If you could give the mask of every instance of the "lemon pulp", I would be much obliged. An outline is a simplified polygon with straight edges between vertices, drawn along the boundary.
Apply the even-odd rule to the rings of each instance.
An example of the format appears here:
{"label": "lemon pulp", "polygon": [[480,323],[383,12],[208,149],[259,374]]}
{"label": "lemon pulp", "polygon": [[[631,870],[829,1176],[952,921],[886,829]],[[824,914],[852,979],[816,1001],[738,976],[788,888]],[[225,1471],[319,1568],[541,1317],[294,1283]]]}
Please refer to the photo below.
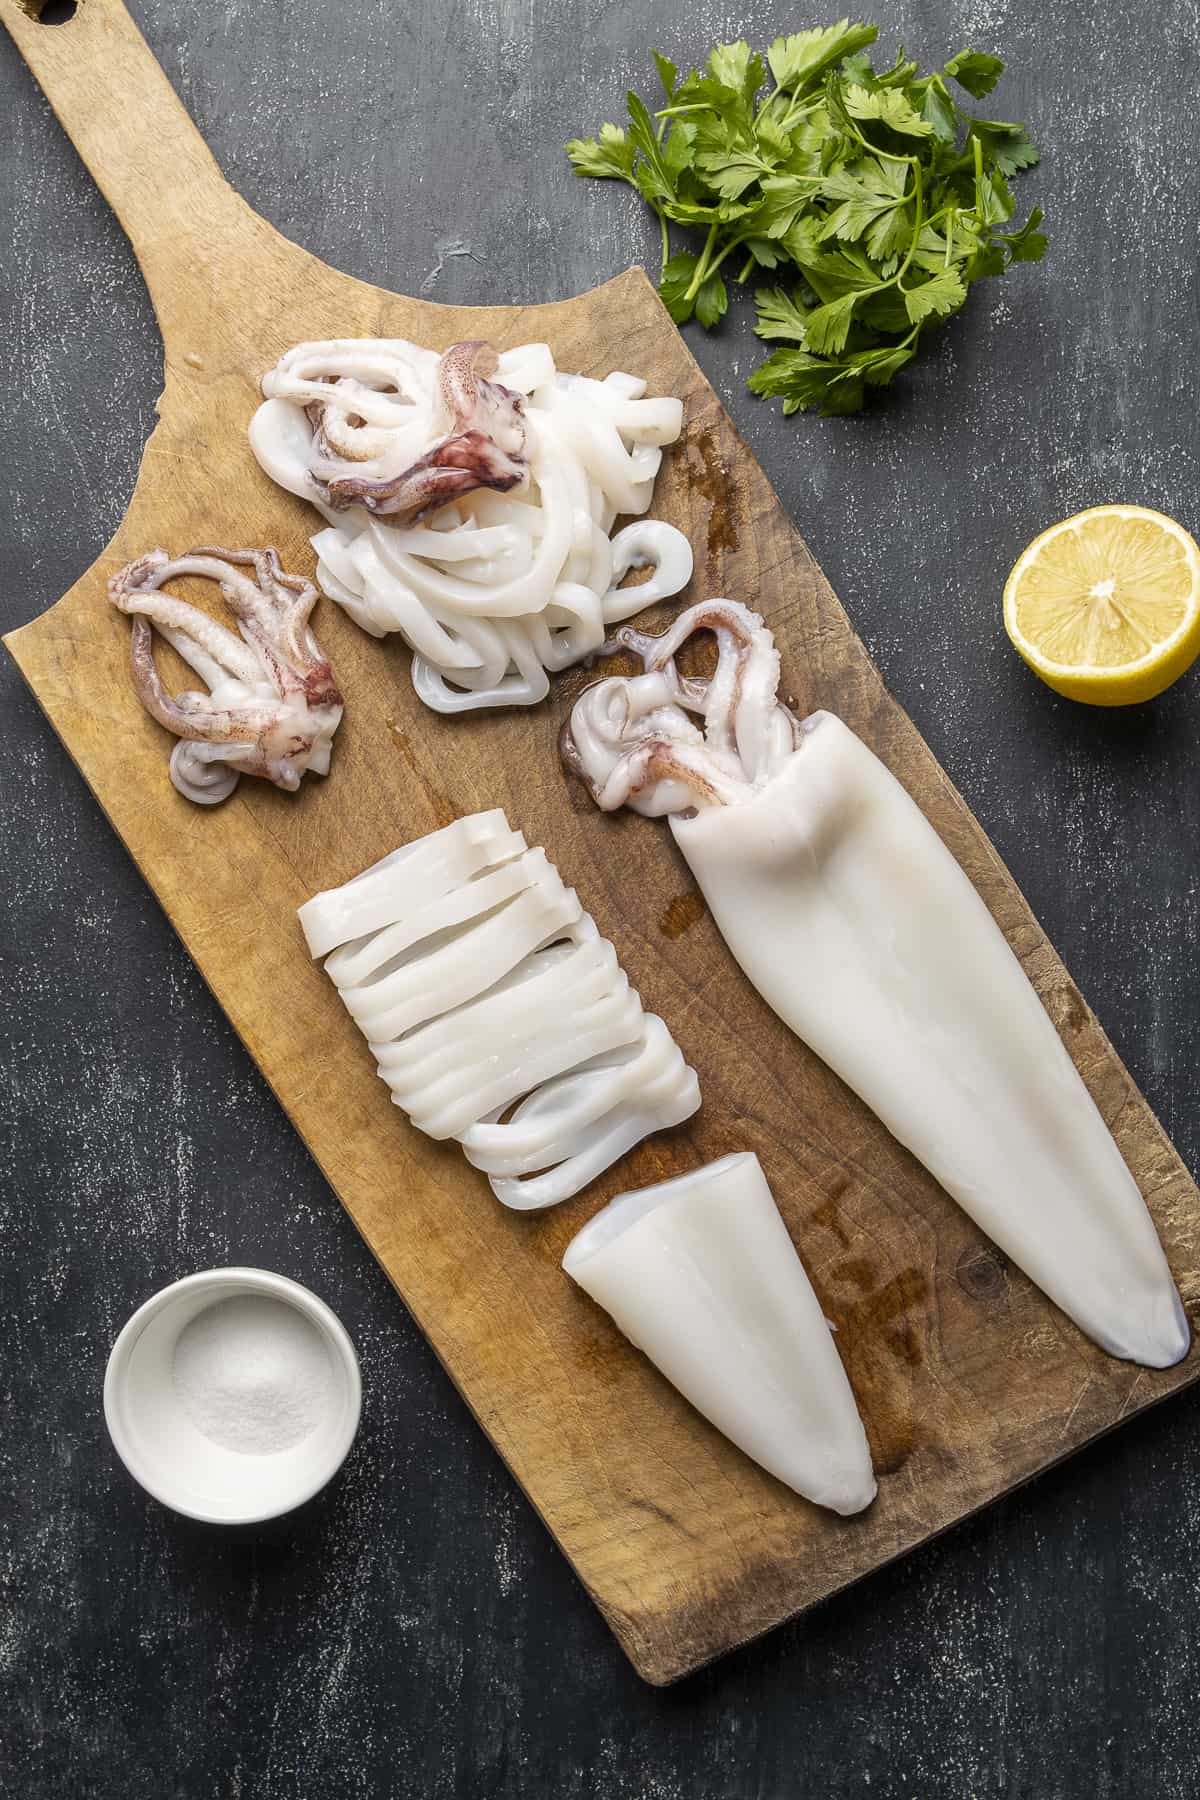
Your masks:
{"label": "lemon pulp", "polygon": [[1186,531],[1164,515],[1136,506],[1101,506],[1064,521],[1036,538],[1015,565],[1004,590],[1004,618],[1009,637],[1028,665],[1054,690],[1091,704],[1120,705],[1148,699],[1170,685],[1200,653],[1200,550]]}

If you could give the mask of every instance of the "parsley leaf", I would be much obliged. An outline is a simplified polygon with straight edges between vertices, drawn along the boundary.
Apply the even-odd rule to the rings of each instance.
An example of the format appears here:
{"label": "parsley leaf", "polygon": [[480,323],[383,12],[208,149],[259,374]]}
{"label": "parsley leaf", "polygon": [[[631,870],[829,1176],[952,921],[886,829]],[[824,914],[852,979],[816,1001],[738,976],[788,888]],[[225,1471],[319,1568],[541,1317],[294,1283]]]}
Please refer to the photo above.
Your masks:
{"label": "parsley leaf", "polygon": [[818,354],[839,352],[846,346],[854,309],[861,297],[860,292],[850,291],[831,301],[814,308],[808,315],[805,324],[805,341],[808,347]]}
{"label": "parsley leaf", "polygon": [[951,268],[933,276],[921,286],[904,290],[904,303],[909,320],[916,326],[930,319],[948,316],[964,304],[966,297],[966,289],[958,272]]}
{"label": "parsley leaf", "polygon": [[781,398],[785,416],[817,406],[826,415],[856,411],[861,408],[864,396],[862,374],[847,363],[826,360],[802,350],[775,351],[749,378],[748,386],[757,396]]}
{"label": "parsley leaf", "polygon": [[851,25],[846,17],[837,24],[823,28],[819,27],[776,39],[767,53],[767,61],[777,88],[796,90],[807,88],[836,63],[863,50],[877,40],[878,28],[873,25]]}
{"label": "parsley leaf", "polygon": [[645,178],[639,185],[648,198],[672,198],[675,192],[674,182],[662,156],[657,134],[648,111],[639,97],[631,91],[627,96],[629,120],[629,135],[640,155],[638,173]]}
{"label": "parsley leaf", "polygon": [[1008,262],[1037,261],[1044,255],[1048,241],[1046,235],[1038,229],[1044,216],[1040,208],[1034,208],[1023,226],[1014,234],[1001,234],[1002,242],[1008,246]]}
{"label": "parsley leaf", "polygon": [[746,239],[745,246],[748,256],[752,256],[756,264],[764,268],[773,269],[778,268],[781,258],[781,253],[769,239],[760,237],[751,237]]}
{"label": "parsley leaf", "polygon": [[898,132],[912,137],[926,137],[932,133],[933,125],[916,112],[901,90],[893,88],[881,88],[871,91],[855,84],[846,88],[842,97],[845,108],[851,118],[862,121],[879,120]]}
{"label": "parsley leaf", "polygon": [[910,197],[906,183],[907,165],[902,162],[880,163],[872,159],[855,165],[834,170],[822,184],[820,192],[824,199],[839,202],[825,220],[818,233],[821,239],[833,237],[848,241],[862,237],[869,227],[881,222],[883,216],[896,210]]}
{"label": "parsley leaf", "polygon": [[707,177],[710,184],[721,197],[732,200],[738,200],[751,184],[772,174],[774,166],[752,150],[720,153],[703,153],[696,157],[696,168]]}
{"label": "parsley leaf", "polygon": [[658,293],[673,320],[678,324],[683,324],[693,315],[694,301],[688,291],[697,270],[698,258],[691,253],[677,253],[670,258],[663,268],[658,288]]}
{"label": "parsley leaf", "polygon": [[755,327],[756,334],[765,339],[790,341],[803,345],[806,341],[806,312],[781,288],[759,289],[755,297],[759,320]]}
{"label": "parsley leaf", "polygon": [[726,285],[719,273],[713,273],[708,276],[697,291],[695,299],[695,314],[704,328],[711,329],[726,313],[728,302]]}
{"label": "parsley leaf", "polygon": [[663,145],[663,162],[669,176],[677,183],[679,178],[691,164],[693,159],[695,138],[695,127],[682,121],[674,121]]}
{"label": "parsley leaf", "polygon": [[627,140],[625,130],[613,124],[607,123],[600,127],[599,137],[572,141],[567,144],[567,153],[578,175],[602,178],[632,179],[634,159],[637,153],[636,145]]}
{"label": "parsley leaf", "polygon": [[953,144],[956,140],[958,128],[958,116],[956,108],[940,77],[932,77],[923,93],[920,108],[921,117],[928,122],[934,135],[943,142]]}
{"label": "parsley leaf", "polygon": [[744,41],[717,46],[709,53],[708,66],[713,79],[723,87],[739,93],[748,104],[764,82],[764,69],[761,59],[751,51],[750,46]]}
{"label": "parsley leaf", "polygon": [[942,74],[954,79],[975,98],[983,98],[994,88],[1005,66],[1002,60],[992,55],[965,50],[950,59]]}
{"label": "parsley leaf", "polygon": [[678,71],[676,65],[669,59],[656,50],[652,54],[660,78],[667,104],[671,104],[678,81]]}
{"label": "parsley leaf", "polygon": [[916,342],[906,342],[901,344],[856,352],[849,360],[860,372],[865,382],[870,385],[880,386],[887,385],[893,378],[916,354]]}
{"label": "parsley leaf", "polygon": [[[814,408],[825,414],[858,411],[871,389],[886,386],[918,355],[926,333],[963,307],[973,282],[1040,259],[1047,247],[1040,208],[1009,230],[1015,206],[1008,182],[1036,164],[1039,154],[1021,124],[972,116],[954,94],[980,98],[993,90],[1004,68],[999,58],[966,48],[926,75],[902,52],[877,71],[870,54],[878,28],[846,19],[776,38],[762,57],[746,40],[714,45],[701,65],[682,76],[671,59],[653,52],[664,103],[656,112],[631,91],[625,128],[606,123],[595,137],[573,139],[566,149],[577,174],[623,182],[640,192],[659,220],[663,254],[659,292],[673,320],[713,329],[727,313],[731,284],[756,283],[757,336],[778,345],[749,379],[751,392],[781,400],[786,414]],[[672,232],[694,233],[692,248],[672,251]]]}
{"label": "parsley leaf", "polygon": [[978,119],[971,119],[968,135],[979,140],[983,148],[985,163],[991,162],[1002,176],[1010,176],[1021,170],[1035,166],[1039,160],[1039,154],[1027,135],[1023,125]]}

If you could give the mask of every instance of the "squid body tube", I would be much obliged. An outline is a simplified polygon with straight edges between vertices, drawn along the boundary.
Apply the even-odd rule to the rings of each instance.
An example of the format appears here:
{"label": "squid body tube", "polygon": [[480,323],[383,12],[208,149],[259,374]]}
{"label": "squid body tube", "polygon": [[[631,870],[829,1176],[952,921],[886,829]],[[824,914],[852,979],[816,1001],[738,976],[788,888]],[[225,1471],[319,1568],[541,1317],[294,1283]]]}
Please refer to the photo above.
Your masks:
{"label": "squid body tube", "polygon": [[616,1197],[570,1242],[562,1266],[688,1401],[740,1449],[794,1491],[844,1516],[859,1512],[875,1498],[876,1486],[865,1433],[827,1321],[785,1228],[756,1155],[741,1151],[683,1176]]}
{"label": "squid body tube", "polygon": [[1172,1366],[1188,1352],[1190,1328],[1140,1191],[1043,1005],[980,896],[901,784],[840,719],[820,712],[807,721],[798,748],[761,791],[743,803],[671,818],[671,827],[723,936],[748,977],[783,1020],[852,1088],[1005,1253],[1091,1337],[1112,1354],[1152,1367]]}

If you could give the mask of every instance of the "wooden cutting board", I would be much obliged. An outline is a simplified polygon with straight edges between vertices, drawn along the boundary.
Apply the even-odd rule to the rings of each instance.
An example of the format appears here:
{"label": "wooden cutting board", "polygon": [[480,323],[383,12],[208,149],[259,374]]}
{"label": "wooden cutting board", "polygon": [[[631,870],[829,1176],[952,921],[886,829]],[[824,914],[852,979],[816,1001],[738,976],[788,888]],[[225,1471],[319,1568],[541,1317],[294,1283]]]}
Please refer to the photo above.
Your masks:
{"label": "wooden cutting board", "polygon": [[[685,439],[665,460],[654,511],[687,531],[697,551],[695,594],[731,594],[762,610],[776,633],[795,704],[837,710],[903,780],[974,880],[1027,969],[1140,1182],[1192,1316],[1200,1302],[1200,1195],[986,838],[873,666],[826,582],[639,269],[577,299],[530,308],[451,308],[390,294],[339,274],[282,238],[229,189],[119,0],[82,0],[72,23],[51,29],[36,22],[40,0],[0,0],[1,16],[134,243],[163,332],[166,386],[130,508],[114,540],[66,597],[6,642],[35,695],[339,1197],[643,1677],[666,1683],[895,1558],[1198,1375],[1200,1354],[1161,1374],[1114,1362],[1092,1346],[1000,1256],[870,1114],[764,1007],[728,957],[663,826],[628,816],[606,819],[560,775],[554,744],[561,717],[588,676],[575,671],[533,712],[442,720],[414,701],[402,644],[371,641],[326,602],[316,623],[349,701],[330,776],[290,798],[249,779],[218,809],[194,809],[167,782],[168,737],[144,715],[129,686],[127,624],[104,603],[106,575],[150,546],[277,544],[287,569],[311,572],[315,516],[259,473],[244,440],[261,373],[299,339],[396,334],[439,348],[458,338],[550,342],[559,367],[600,375],[621,366],[685,401]],[[644,1144],[580,1198],[542,1217],[507,1213],[457,1150],[421,1138],[394,1108],[332,986],[305,953],[294,908],[399,844],[468,811],[500,805],[577,887],[647,1001],[666,1018],[702,1078],[704,1109],[686,1128]],[[844,1522],[809,1505],[760,1472],[691,1411],[559,1271],[565,1242],[610,1194],[743,1147],[757,1150],[837,1336],[870,1436],[881,1492],[867,1515]]]}

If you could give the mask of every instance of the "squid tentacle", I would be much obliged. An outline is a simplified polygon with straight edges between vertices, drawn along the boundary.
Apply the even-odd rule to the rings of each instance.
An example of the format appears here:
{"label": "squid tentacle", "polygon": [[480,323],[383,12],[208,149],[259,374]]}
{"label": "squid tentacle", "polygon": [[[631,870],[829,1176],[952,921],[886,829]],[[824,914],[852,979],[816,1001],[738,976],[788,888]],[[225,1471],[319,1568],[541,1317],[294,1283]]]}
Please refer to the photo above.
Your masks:
{"label": "squid tentacle", "polygon": [[[657,637],[628,627],[617,633],[618,641],[639,656],[646,671],[669,670],[680,706],[703,715],[710,747],[724,753],[736,753],[747,766],[747,775],[755,776],[767,737],[767,721],[778,704],[779,658],[771,636],[758,618],[739,602],[711,599],[684,611],[667,631]],[[711,631],[717,639],[718,657],[715,673],[707,682],[681,676],[675,668],[674,657],[690,637],[703,630]]]}
{"label": "squid tentacle", "polygon": [[[498,358],[493,346],[483,341],[463,341],[446,350],[438,365],[438,398],[451,428],[448,434],[428,452],[391,477],[345,476],[326,481],[312,474],[313,485],[328,505],[338,512],[358,504],[371,514],[410,526],[428,512],[485,487],[503,493],[523,483],[528,471],[523,396],[487,378],[496,371]],[[328,407],[318,405],[317,444],[322,454],[339,447],[328,439]]]}
{"label": "squid tentacle", "polygon": [[[111,604],[131,617],[131,669],[135,691],[149,715],[179,738],[170,762],[171,781],[184,796],[200,804],[213,804],[231,793],[240,774],[254,775],[294,792],[307,770],[323,773],[328,769],[332,739],[342,716],[342,701],[332,671],[308,625],[317,591],[309,581],[283,573],[275,550],[228,551],[207,545],[174,559],[157,549],[121,569],[108,583]],[[186,574],[214,580],[238,622],[240,638],[194,606],[159,591],[168,580]],[[154,626],[211,690],[169,695],[153,659]],[[254,581],[240,571],[248,566],[254,569]]]}
{"label": "squid tentacle", "polygon": [[153,658],[153,632],[146,617],[134,617],[132,622],[131,665],[135,689],[145,708],[160,724],[180,738],[199,738],[209,742],[224,743],[249,735],[253,738],[261,727],[261,715],[214,709],[210,704],[203,711],[195,703],[197,697],[189,694],[186,708],[166,692]]}
{"label": "squid tentacle", "polygon": [[[797,746],[796,721],[776,697],[780,664],[772,637],[757,616],[739,603],[713,599],[686,609],[663,634],[654,635],[626,626],[617,633],[616,645],[631,650],[643,664],[642,676],[612,678],[584,691],[559,740],[563,761],[583,779],[603,810],[626,805],[645,812],[657,813],[736,803],[750,797]],[[689,639],[699,631],[712,631],[717,641],[717,667],[710,678],[688,677],[680,672],[674,659]],[[704,721],[701,734],[690,714]]]}
{"label": "squid tentacle", "polygon": [[261,677],[261,670],[251,647],[225,627],[188,603],[155,592],[115,593],[110,586],[110,598],[116,607],[131,617],[140,616],[192,642],[229,678],[251,687]]}
{"label": "squid tentacle", "polygon": [[643,736],[635,741],[598,774],[579,752],[569,719],[564,725],[559,743],[563,763],[583,781],[601,811],[614,811],[631,804],[663,783],[678,783],[691,798],[692,806],[722,805],[737,802],[741,785],[717,767],[703,750],[668,735]]}
{"label": "squid tentacle", "polygon": [[[194,548],[178,561],[179,573],[189,572],[207,576],[217,581],[224,599],[239,620],[255,620],[272,629],[285,603],[277,588],[279,569],[277,553],[273,550],[229,550],[222,547],[205,545]],[[254,580],[239,573],[242,567],[254,569]]]}
{"label": "squid tentacle", "polygon": [[638,656],[647,672],[660,669],[673,660],[687,640],[701,630],[725,633],[728,638],[746,649],[750,649],[756,635],[757,620],[741,602],[710,598],[684,610],[663,633],[657,634],[642,631],[632,626],[624,626],[617,633],[618,641]]}
{"label": "squid tentacle", "polygon": [[282,568],[275,548],[234,551],[207,546],[191,551],[190,556],[222,559],[228,563],[254,566],[259,589],[270,609],[268,631],[276,636],[286,662],[303,675],[300,686],[309,705],[340,704],[340,698],[329,666],[308,623],[320,593],[315,583],[302,576],[287,574]]}

